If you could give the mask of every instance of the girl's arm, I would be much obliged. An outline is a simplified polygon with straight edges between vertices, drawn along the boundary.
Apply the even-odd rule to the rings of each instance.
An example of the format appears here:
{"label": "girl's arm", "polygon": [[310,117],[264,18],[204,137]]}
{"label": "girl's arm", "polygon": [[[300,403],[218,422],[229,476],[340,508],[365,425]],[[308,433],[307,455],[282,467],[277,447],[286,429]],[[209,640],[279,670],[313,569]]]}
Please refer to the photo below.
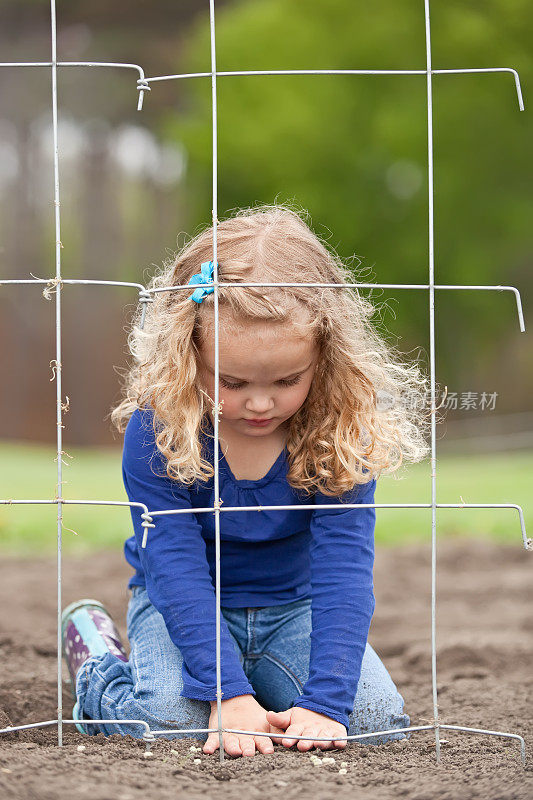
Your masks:
{"label": "girl's arm", "polygon": [[[311,521],[312,542],[310,547],[312,600],[312,627],[309,677],[295,706],[305,708],[327,716],[348,728],[361,670],[361,665],[375,604],[373,580],[375,509],[347,509],[315,509]],[[317,493],[315,499],[316,504],[353,503],[373,503],[376,483],[375,479],[367,484],[358,486],[340,498],[333,498]]]}
{"label": "girl's arm", "polygon": [[[184,660],[182,673],[184,686],[182,696],[195,699],[211,701],[216,699],[215,618],[215,594],[209,571],[201,529],[193,513],[154,517],[155,528],[150,528],[146,549],[141,548],[143,533],[141,509],[132,506],[131,511],[139,559],[145,576],[147,593],[151,602],[162,615],[171,639],[181,652]],[[156,446],[150,410],[136,410],[129,422],[125,434],[123,457],[123,477],[129,500],[143,502],[151,511],[192,507],[188,489],[166,476],[164,458]],[[221,614],[221,663],[223,700],[245,694],[255,694],[241,666],[235,643]]]}

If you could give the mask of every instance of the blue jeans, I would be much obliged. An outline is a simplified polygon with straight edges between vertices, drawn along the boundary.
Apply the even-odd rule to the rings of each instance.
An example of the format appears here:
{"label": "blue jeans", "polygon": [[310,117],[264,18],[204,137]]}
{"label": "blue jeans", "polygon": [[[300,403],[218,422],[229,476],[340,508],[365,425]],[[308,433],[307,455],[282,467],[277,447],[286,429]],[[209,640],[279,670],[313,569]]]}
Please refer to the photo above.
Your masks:
{"label": "blue jeans", "polygon": [[[134,586],[129,603],[127,621],[131,651],[129,662],[123,662],[111,653],[88,659],[77,674],[76,688],[79,708],[86,719],[145,720],[153,730],[207,728],[210,712],[210,702],[182,697],[182,655],[170,638],[162,616],[151,603],[144,587]],[[266,710],[281,711],[292,707],[308,677],[311,639],[311,599],[305,599],[278,606],[254,608],[221,608],[243,668],[256,693],[256,699]],[[356,734],[407,727],[411,720],[403,711],[404,702],[385,667],[371,646],[367,644],[362,663],[361,673],[348,733]],[[143,728],[124,722],[119,725],[88,725],[88,733],[121,734],[142,737]],[[379,744],[389,740],[405,738],[411,734],[400,733],[365,739],[362,743]],[[205,741],[208,734],[169,734],[167,738],[183,738],[188,736]]]}

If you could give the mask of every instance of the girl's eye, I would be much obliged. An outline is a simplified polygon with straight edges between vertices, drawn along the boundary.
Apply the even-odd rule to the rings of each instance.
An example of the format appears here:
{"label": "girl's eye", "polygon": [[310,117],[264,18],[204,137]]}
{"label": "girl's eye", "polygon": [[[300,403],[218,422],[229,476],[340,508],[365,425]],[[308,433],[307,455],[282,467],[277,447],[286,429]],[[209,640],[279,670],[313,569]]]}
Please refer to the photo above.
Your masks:
{"label": "girl's eye", "polygon": [[[241,388],[246,384],[242,383],[231,383],[220,377],[220,384],[225,388],[232,390],[237,390]],[[291,379],[283,379],[277,382],[284,386],[290,386],[295,385],[300,382],[301,378],[301,374]]]}
{"label": "girl's eye", "polygon": [[285,386],[290,386],[295,385],[300,382],[301,378],[301,374],[291,379],[287,379],[281,380],[278,382]]}
{"label": "girl's eye", "polygon": [[222,378],[220,378],[220,382],[223,387],[230,389],[237,389],[241,388],[244,384],[233,384],[226,381]]}

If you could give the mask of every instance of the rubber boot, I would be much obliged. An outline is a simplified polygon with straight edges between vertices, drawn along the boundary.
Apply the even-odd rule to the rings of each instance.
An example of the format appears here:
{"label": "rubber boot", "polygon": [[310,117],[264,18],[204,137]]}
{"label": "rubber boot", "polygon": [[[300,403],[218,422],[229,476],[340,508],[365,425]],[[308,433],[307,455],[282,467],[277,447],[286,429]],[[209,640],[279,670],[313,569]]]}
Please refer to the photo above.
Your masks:
{"label": "rubber boot", "polygon": [[[82,599],[66,607],[62,614],[62,651],[69,671],[72,695],[76,701],[76,677],[79,670],[90,657],[111,653],[123,661],[128,660],[124,647],[117,629],[109,613],[101,603],[92,599]],[[73,718],[79,720],[83,718],[77,700],[73,710]],[[88,733],[81,724],[76,724],[76,728],[83,733]]]}

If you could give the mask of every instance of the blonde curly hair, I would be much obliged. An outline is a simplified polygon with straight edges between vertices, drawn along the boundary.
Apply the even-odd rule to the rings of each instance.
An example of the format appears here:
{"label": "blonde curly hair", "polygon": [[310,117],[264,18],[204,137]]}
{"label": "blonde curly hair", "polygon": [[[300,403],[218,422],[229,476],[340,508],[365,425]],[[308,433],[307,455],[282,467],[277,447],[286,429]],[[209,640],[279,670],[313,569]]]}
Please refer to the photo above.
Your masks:
{"label": "blonde curly hair", "polygon": [[[341,289],[298,286],[294,287],[219,288],[219,307],[228,309],[237,321],[275,321],[301,329],[302,305],[307,310],[305,328],[319,346],[319,361],[306,401],[290,419],[287,443],[289,485],[309,496],[317,491],[335,497],[382,474],[394,473],[403,462],[420,462],[429,451],[424,435],[430,420],[422,398],[427,381],[416,363],[403,364],[398,353],[369,324],[377,308],[354,288]],[[157,447],[166,459],[167,476],[186,485],[208,480],[214,473],[213,465],[203,455],[199,433],[208,433],[209,413],[214,413],[212,401],[197,383],[197,360],[203,332],[213,318],[214,294],[208,294],[200,304],[191,301],[191,289],[156,292],[148,305],[143,330],[140,326],[141,308],[134,315],[127,342],[135,361],[126,373],[122,400],[111,412],[112,423],[122,432],[135,409],[151,407]],[[217,224],[217,254],[219,282],[316,283],[357,283],[357,277],[312,231],[300,213],[286,205],[276,204],[243,209]],[[182,247],[175,259],[150,279],[149,290],[187,284],[202,262],[212,260],[213,230],[209,226]]]}

